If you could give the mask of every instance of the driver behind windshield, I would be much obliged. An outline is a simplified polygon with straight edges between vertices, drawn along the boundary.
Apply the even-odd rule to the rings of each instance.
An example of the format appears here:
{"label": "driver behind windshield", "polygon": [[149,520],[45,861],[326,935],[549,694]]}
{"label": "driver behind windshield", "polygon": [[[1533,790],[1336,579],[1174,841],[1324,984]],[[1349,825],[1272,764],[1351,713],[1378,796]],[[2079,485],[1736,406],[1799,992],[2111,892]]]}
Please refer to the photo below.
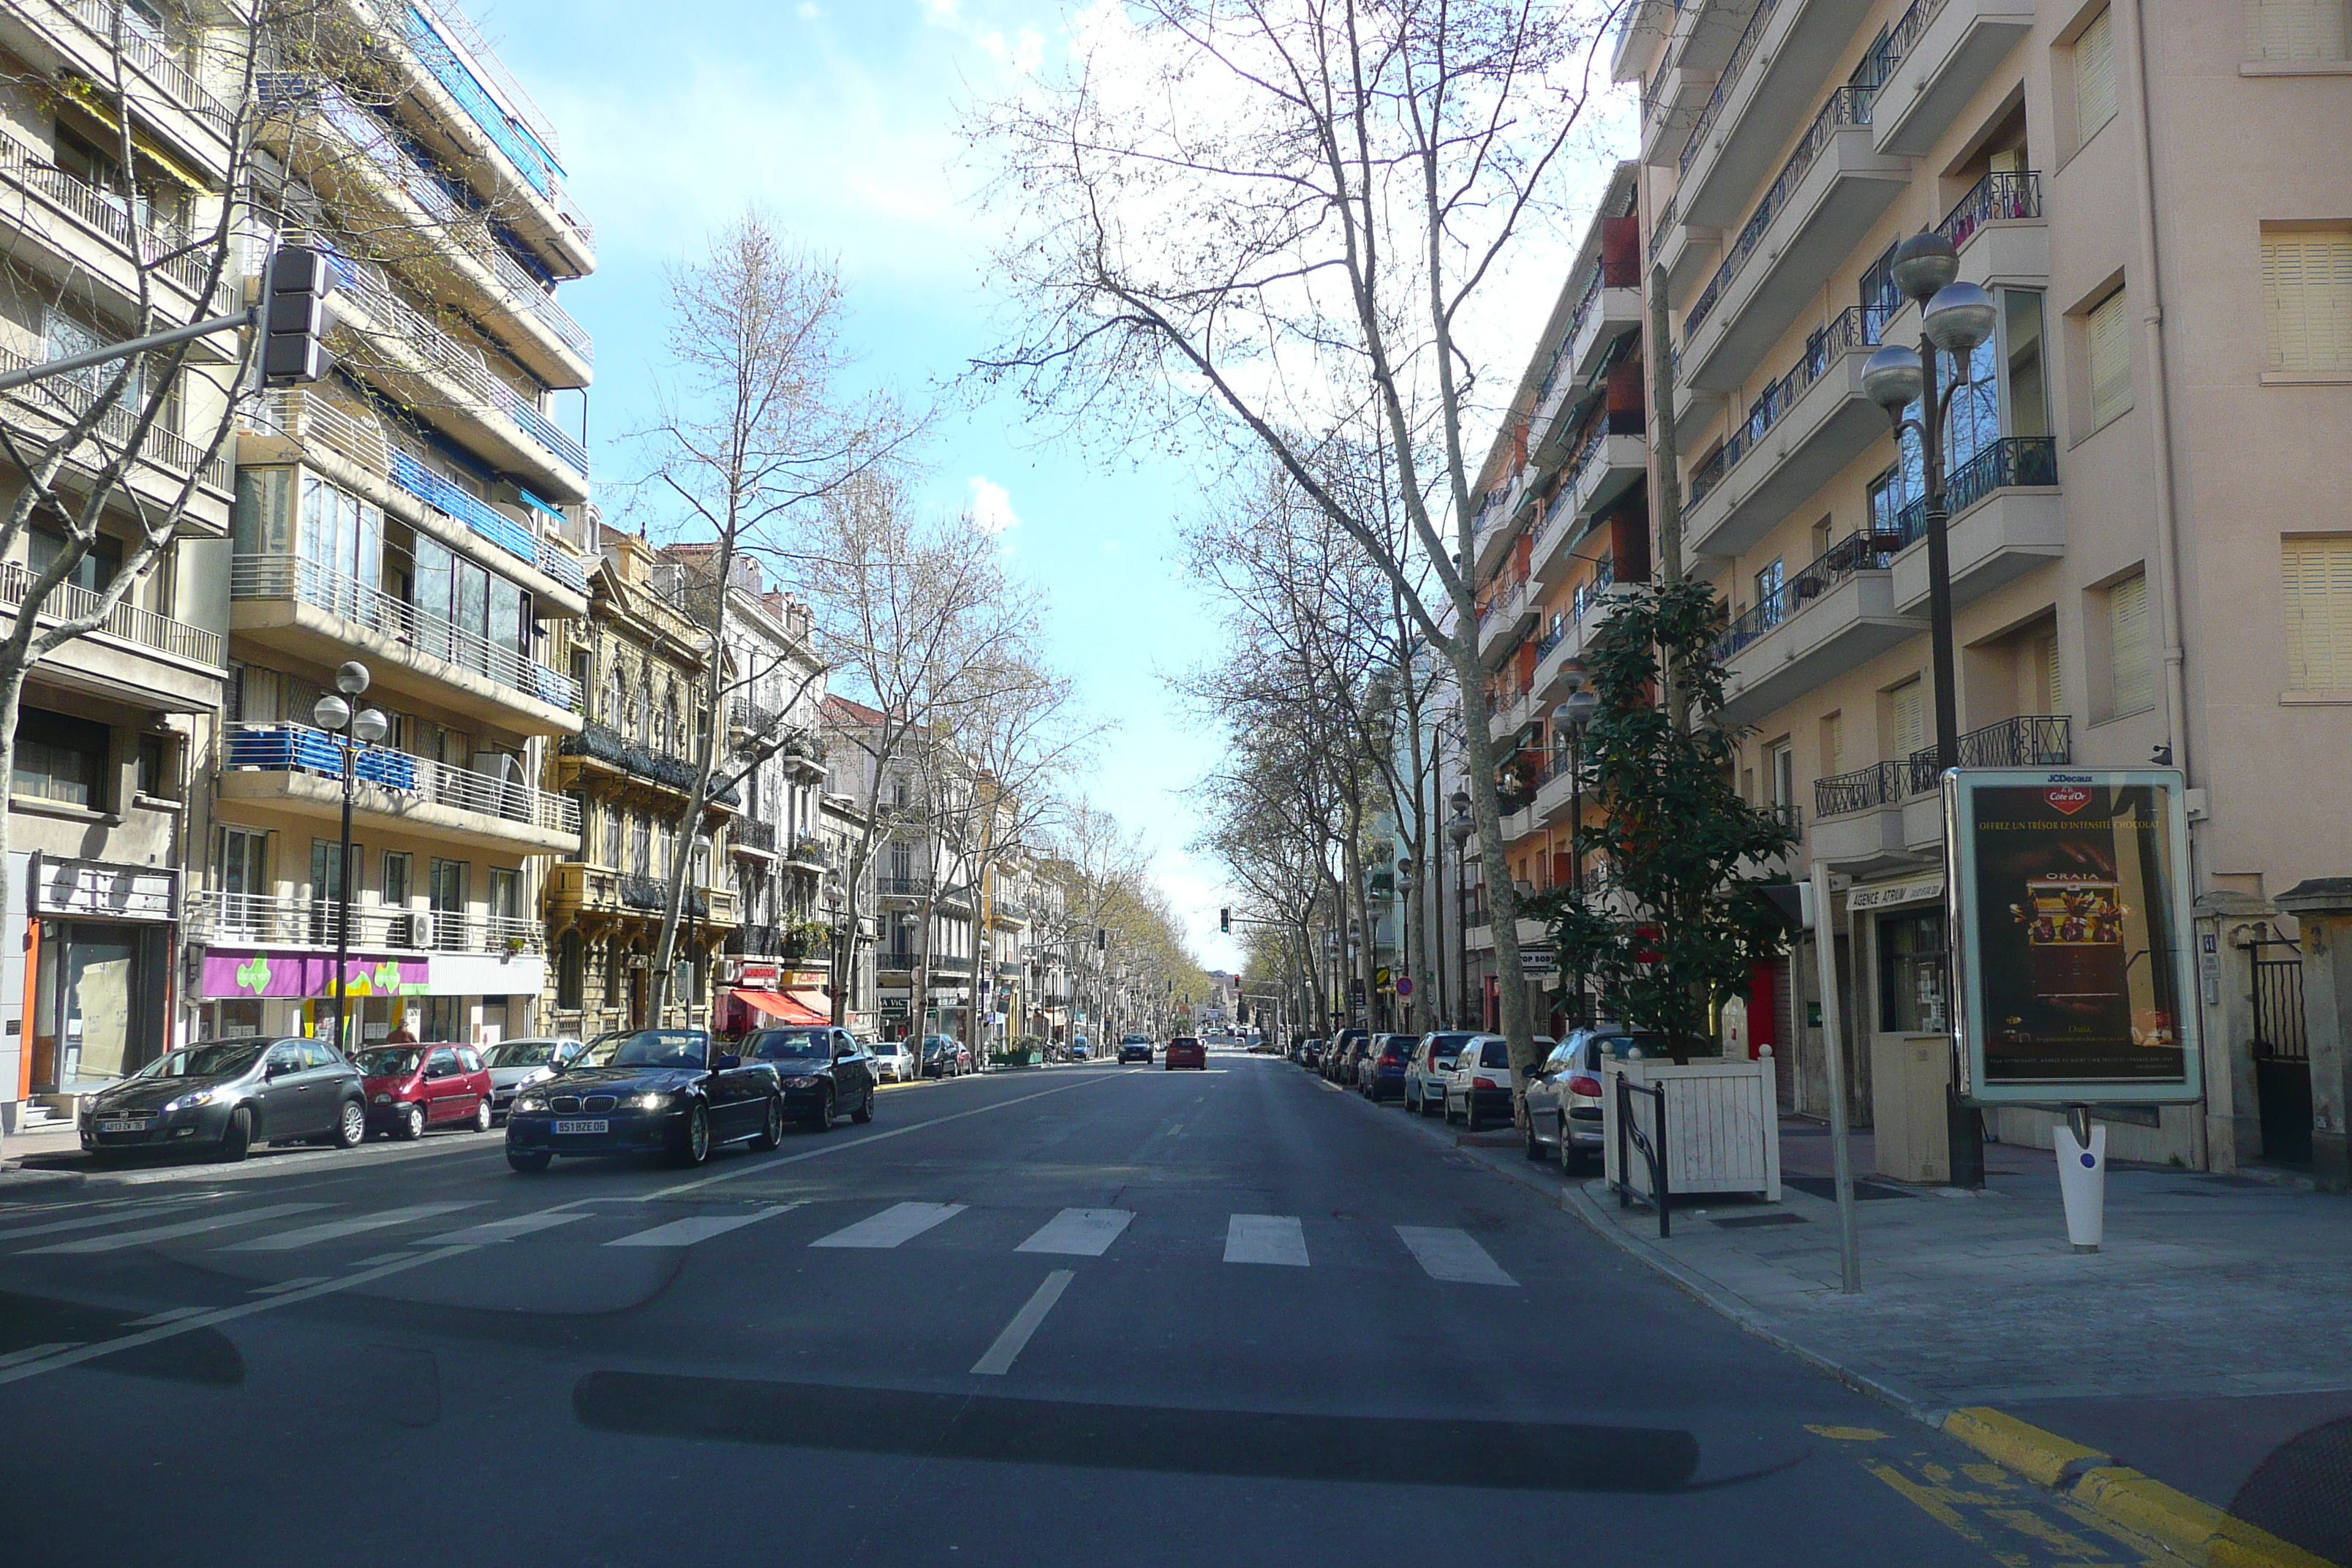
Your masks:
{"label": "driver behind windshield", "polygon": [[746,1057],[767,1060],[807,1060],[824,1061],[830,1058],[829,1038],[822,1030],[763,1030],[751,1038]]}
{"label": "driver behind windshield", "polygon": [[579,1068],[626,1067],[630,1066],[698,1069],[708,1066],[709,1037],[698,1030],[646,1029],[604,1036],[593,1043],[572,1065]]}

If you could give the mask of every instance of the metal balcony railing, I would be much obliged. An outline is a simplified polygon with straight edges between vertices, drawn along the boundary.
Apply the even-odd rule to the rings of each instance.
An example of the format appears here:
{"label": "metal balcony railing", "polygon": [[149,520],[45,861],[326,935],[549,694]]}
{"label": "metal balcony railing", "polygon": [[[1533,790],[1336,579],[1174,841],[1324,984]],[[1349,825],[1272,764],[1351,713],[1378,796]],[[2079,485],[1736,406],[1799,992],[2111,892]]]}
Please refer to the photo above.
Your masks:
{"label": "metal balcony railing", "polygon": [[1756,605],[1732,622],[1713,646],[1712,656],[1719,662],[1729,659],[1748,645],[1775,629],[1800,608],[1861,572],[1889,570],[1893,556],[1907,542],[1894,533],[1858,531],[1836,542],[1813,562],[1786,577],[1776,590],[1762,596]]}
{"label": "metal balcony railing", "polygon": [[738,848],[772,852],[776,851],[778,834],[773,822],[746,816],[739,819],[730,827],[733,842]]}
{"label": "metal balcony railing", "polygon": [[[404,5],[399,20],[405,41],[425,68],[531,186],[552,204],[560,201],[562,173],[551,152],[549,132],[509,115],[418,8]],[[564,213],[586,236],[589,227]]]}
{"label": "metal balcony railing", "polygon": [[1875,67],[1875,79],[1884,82],[1891,78],[1895,69],[1906,59],[1927,27],[1945,6],[1946,0],[1916,0],[1887,31],[1866,63]]}
{"label": "metal balcony railing", "polygon": [[1811,336],[1798,362],[1781,377],[1767,385],[1751,405],[1748,417],[1727,436],[1722,447],[1691,475],[1689,504],[1695,507],[1738,465],[1839,356],[1852,348],[1877,345],[1888,313],[1883,307],[1849,306],[1827,326]]}
{"label": "metal balcony railing", "polygon": [[[538,918],[494,915],[476,909],[437,910],[414,905],[395,908],[355,900],[350,910],[349,945],[354,949],[479,953],[543,953],[546,924]],[[337,900],[228,892],[207,889],[193,894],[189,914],[189,938],[212,946],[286,946],[331,948],[339,942],[341,910]]]}
{"label": "metal balcony railing", "polygon": [[[1994,440],[1952,470],[1946,481],[1948,511],[1955,516],[1998,489],[2056,485],[2055,437],[2003,437]],[[1879,526],[1882,534],[1892,531],[1897,550],[1925,536],[1925,496],[1914,500]]]}
{"label": "metal balcony railing", "polygon": [[[138,450],[140,460],[178,476],[194,475],[205,485],[223,493],[234,491],[232,458],[226,443],[207,460],[202,447],[163,426],[160,416],[148,426]],[[9,403],[61,426],[80,418],[104,381],[96,387],[70,374],[52,376],[1,393]],[[102,411],[96,428],[102,440],[99,452],[77,460],[86,468],[99,468],[128,447],[135,433],[137,417],[131,409],[119,405]],[[0,370],[27,369],[37,363],[0,347]]]}
{"label": "metal balcony railing", "polygon": [[1658,213],[1650,237],[1647,258],[1654,265],[1660,261],[1667,240],[1675,230],[1679,192],[1675,196],[1669,197]]}
{"label": "metal balcony railing", "polygon": [[[604,722],[590,720],[577,736],[564,736],[559,742],[559,755],[589,757],[683,795],[689,795],[697,788],[698,769],[692,761],[635,742]],[[710,804],[732,806],[740,805],[740,796],[736,784],[723,784],[711,794]]]}
{"label": "metal balcony railing", "polygon": [[[569,796],[390,749],[362,744],[352,758],[354,777],[415,801],[488,816],[552,831],[577,835],[580,830],[580,805]],[[226,726],[222,771],[298,773],[341,780],[343,742],[336,735],[298,723],[242,723]]]}
{"label": "metal balcony railing", "polygon": [[1761,37],[1776,10],[1778,0],[1759,0],[1726,64],[1708,100],[1694,125],[1693,134],[1679,157],[1678,174],[1686,175],[1715,122],[1728,94],[1734,89],[1759,45]]}
{"label": "metal balcony railing", "polygon": [[1577,588],[1571,597],[1570,615],[1571,620],[1580,623],[1601,599],[1603,594],[1615,584],[1613,556],[1603,558],[1597,562],[1591,577]]}
{"label": "metal balcony railing", "polygon": [[0,176],[98,232],[127,254],[156,268],[201,300],[210,268],[210,246],[186,248],[195,241],[184,230],[135,213],[122,196],[89,184],[56,165],[49,154],[5,131],[0,131]]}
{"label": "metal balcony railing", "polygon": [[813,836],[803,835],[791,842],[786,850],[786,858],[795,864],[830,868],[834,858],[824,841]]}
{"label": "metal balcony railing", "polygon": [[1764,233],[1838,130],[1870,124],[1876,87],[1848,84],[1834,90],[1795,149],[1774,183],[1738,236],[1716,274],[1685,313],[1684,343],[1696,334],[1760,242]]}
{"label": "metal balcony railing", "polygon": [[1936,229],[1957,247],[1962,246],[1984,224],[1994,221],[2039,219],[2042,216],[2040,175],[2034,171],[1990,172],[1966,194]]}
{"label": "metal balcony railing", "polygon": [[[95,632],[215,669],[225,668],[223,638],[215,633],[123,602],[118,603],[94,628]],[[89,616],[98,608],[100,595],[71,584],[60,583],[51,589],[40,615],[44,620],[68,620]],[[12,613],[23,605],[34,575],[24,563],[0,563],[0,605]]]}
{"label": "metal balcony railing", "polygon": [[581,689],[569,676],[535,663],[512,647],[498,645],[368,584],[298,556],[247,554],[232,558],[231,598],[292,599],[397,640],[420,657],[446,661],[530,699],[575,712],[583,710]]}
{"label": "metal balcony railing", "polygon": [[152,82],[193,116],[206,122],[226,140],[235,132],[235,116],[149,33],[150,25],[136,12],[104,0],[53,0],[57,5],[109,50],[115,45],[117,18],[121,20],[121,54],[125,65]]}
{"label": "metal balcony railing", "polygon": [[[2016,716],[1966,733],[1958,738],[1958,764],[1963,767],[2062,767],[2071,764],[2071,723],[2065,716]],[[1915,752],[1903,760],[1877,763],[1864,768],[1815,780],[1815,815],[1822,817],[1892,805],[1935,790],[1938,784],[1933,747]]]}

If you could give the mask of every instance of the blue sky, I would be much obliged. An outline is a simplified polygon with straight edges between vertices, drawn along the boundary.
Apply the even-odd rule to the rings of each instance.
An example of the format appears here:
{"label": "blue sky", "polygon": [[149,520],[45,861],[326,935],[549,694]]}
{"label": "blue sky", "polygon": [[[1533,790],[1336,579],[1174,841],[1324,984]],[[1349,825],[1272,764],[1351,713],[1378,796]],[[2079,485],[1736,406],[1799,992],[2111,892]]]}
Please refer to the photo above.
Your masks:
{"label": "blue sky", "polygon": [[[694,254],[709,233],[754,202],[804,243],[837,256],[851,298],[850,338],[866,375],[917,390],[950,378],[995,340],[998,320],[986,281],[991,221],[966,199],[977,180],[955,135],[957,105],[998,88],[1062,37],[1061,5],[994,5],[986,0],[826,0],[822,4],[707,0],[659,7],[603,0],[471,0],[469,11],[507,66],[555,124],[572,191],[597,231],[599,271],[563,290],[564,304],[595,334],[597,374],[587,418],[600,482],[639,473],[643,456],[614,437],[641,420],[660,360],[662,269]],[[929,502],[946,510],[971,503],[982,485],[999,488],[1017,521],[1003,534],[1013,567],[1042,596],[1052,652],[1094,714],[1119,723],[1087,793],[1151,839],[1159,876],[1179,905],[1204,963],[1230,967],[1238,954],[1217,936],[1215,872],[1183,852],[1194,826],[1180,792],[1205,765],[1207,738],[1184,728],[1160,676],[1211,657],[1215,634],[1200,598],[1174,568],[1175,527],[1193,498],[1185,471],[1043,444],[1009,396],[983,400],[948,423],[925,453]]]}

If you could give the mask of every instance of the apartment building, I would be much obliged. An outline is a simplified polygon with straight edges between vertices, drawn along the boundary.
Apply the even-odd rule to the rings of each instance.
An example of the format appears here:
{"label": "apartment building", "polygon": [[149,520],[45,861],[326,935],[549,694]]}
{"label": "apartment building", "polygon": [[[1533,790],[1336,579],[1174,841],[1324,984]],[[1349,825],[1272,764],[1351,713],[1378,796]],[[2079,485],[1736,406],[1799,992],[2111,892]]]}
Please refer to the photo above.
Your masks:
{"label": "apartment building", "polygon": [[[827,869],[819,885],[817,914],[829,931],[830,942],[826,987],[833,1019],[867,1040],[874,1040],[878,1024],[873,951],[877,926],[873,865],[866,864],[852,898],[851,870],[856,847],[865,838],[866,816],[856,797],[830,789],[829,783],[820,795],[819,828]],[[851,905],[858,910],[853,924]]]}
{"label": "apartment building", "polygon": [[[1644,264],[1669,303],[1685,550],[1726,603],[1727,718],[1749,729],[1740,782],[1803,826],[1794,872],[1822,859],[1852,884],[1835,914],[1859,1108],[1870,1114],[1873,1058],[1947,1029],[1920,447],[1863,394],[1860,370],[1875,344],[1919,342],[1918,311],[1890,279],[1894,245],[1931,227],[1958,247],[1960,277],[1992,291],[1999,330],[1972,358],[1944,435],[1963,764],[2179,765],[2189,775],[2193,867],[2208,952],[2240,948],[2277,893],[2306,878],[2352,872],[2352,829],[2326,785],[2352,752],[2352,533],[2340,503],[2352,462],[2339,434],[2352,412],[2352,165],[2320,155],[2352,130],[2345,7],[2329,0],[1646,0],[1618,39],[1617,78],[1640,83]],[[2293,1133],[2292,1083],[2273,1073],[2264,1105],[2242,1001],[2208,968],[2209,1102],[2115,1129],[2117,1155],[2226,1164]],[[1797,1104],[1826,1100],[1819,1034],[1796,1029],[1806,978],[1800,965],[1749,1022],[1756,1037],[1793,1047]],[[2047,1142],[2041,1113],[2007,1110],[1991,1121],[2003,1139]]]}
{"label": "apartment building", "polygon": [[[74,1097],[142,1066],[186,1026],[179,968],[184,864],[198,856],[227,656],[221,551],[233,503],[232,458],[212,441],[226,416],[231,341],[200,343],[142,443],[134,426],[152,398],[143,367],[66,457],[56,488],[71,511],[97,505],[99,541],[39,612],[44,625],[87,616],[138,550],[150,518],[176,538],[98,627],[36,665],[23,688],[10,795],[5,916],[0,916],[0,1123],[13,1131],[70,1110]],[[127,13],[119,92],[110,5],[31,1],[0,10],[0,368],[17,369],[229,309],[234,288],[206,289],[211,253],[185,248],[215,221],[232,171],[236,113],[206,85],[199,33],[176,13],[142,4]],[[0,395],[0,420],[20,453],[43,452],[92,409],[111,376],[102,369],[37,382]],[[65,554],[65,520],[43,510],[0,563],[0,616],[14,624],[34,578]],[[22,469],[0,466],[0,507],[21,500]],[[126,123],[141,154],[128,172],[114,156]]]}
{"label": "apartment building", "polygon": [[[1466,944],[1466,1004],[1454,1011],[1487,1028],[1500,1026],[1500,990],[1485,879],[1506,874],[1529,892],[1575,879],[1570,739],[1552,715],[1582,667],[1581,655],[1621,589],[1650,578],[1649,449],[1637,165],[1628,161],[1614,169],[1479,474],[1470,565],[1477,586],[1477,644],[1487,689],[1463,721],[1486,723],[1498,758],[1504,841],[1497,857],[1472,838],[1456,870],[1454,924]],[[1541,924],[1521,921],[1522,969],[1538,1033],[1559,1034],[1567,1006],[1545,962]]]}
{"label": "apartment building", "polygon": [[[738,922],[738,903],[727,861],[742,800],[737,785],[715,786],[696,832],[681,836],[676,822],[698,784],[693,710],[704,698],[709,640],[677,578],[642,538],[603,526],[601,556],[590,580],[590,614],[556,626],[551,648],[586,693],[587,715],[578,732],[562,738],[547,761],[546,784],[571,803],[580,821],[579,846],[551,868],[542,905],[552,955],[548,1002],[552,1028],[587,1037],[614,1027],[712,1026],[721,949]],[[674,868],[687,861],[686,892],[671,979],[662,1009],[654,1008],[652,983]]]}
{"label": "apartment building", "polygon": [[[253,289],[275,246],[301,242],[327,253],[337,281],[336,370],[326,380],[258,398],[242,415],[227,597],[230,668],[215,769],[216,804],[201,852],[205,886],[190,897],[188,982],[204,1032],[311,1032],[329,1015],[338,941],[349,946],[353,1046],[404,1023],[422,1039],[478,1039],[536,1030],[548,979],[540,886],[551,857],[580,849],[578,803],[539,787],[549,742],[581,732],[583,690],[554,646],[588,609],[586,451],[551,417],[555,393],[589,383],[590,339],[555,300],[555,285],[593,269],[591,233],[562,192],[553,130],[446,0],[393,5],[341,0],[287,34],[263,34],[246,268]],[[337,854],[345,752],[313,712],[352,662],[370,682],[352,704],[384,714],[389,734],[349,760],[357,781],[350,861]]]}

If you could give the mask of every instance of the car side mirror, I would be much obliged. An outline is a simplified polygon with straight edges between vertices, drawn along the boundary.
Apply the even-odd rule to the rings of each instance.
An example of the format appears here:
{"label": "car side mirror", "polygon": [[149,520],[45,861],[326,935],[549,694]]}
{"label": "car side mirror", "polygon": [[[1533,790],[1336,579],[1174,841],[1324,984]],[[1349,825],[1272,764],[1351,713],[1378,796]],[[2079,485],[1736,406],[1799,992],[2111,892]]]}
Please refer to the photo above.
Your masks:
{"label": "car side mirror", "polygon": [[721,1053],[716,1058],[714,1070],[720,1071],[735,1070],[742,1066],[742,1058],[737,1053]]}

